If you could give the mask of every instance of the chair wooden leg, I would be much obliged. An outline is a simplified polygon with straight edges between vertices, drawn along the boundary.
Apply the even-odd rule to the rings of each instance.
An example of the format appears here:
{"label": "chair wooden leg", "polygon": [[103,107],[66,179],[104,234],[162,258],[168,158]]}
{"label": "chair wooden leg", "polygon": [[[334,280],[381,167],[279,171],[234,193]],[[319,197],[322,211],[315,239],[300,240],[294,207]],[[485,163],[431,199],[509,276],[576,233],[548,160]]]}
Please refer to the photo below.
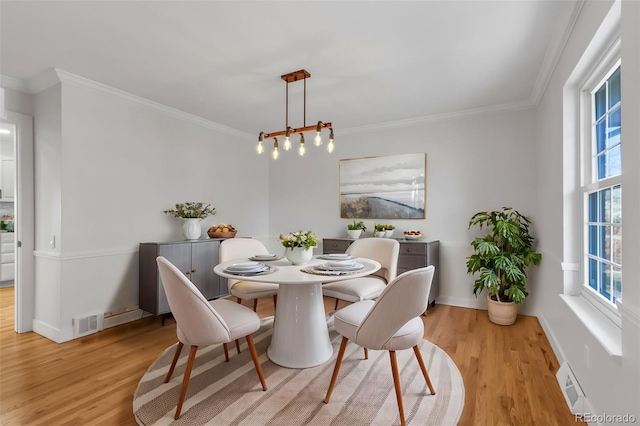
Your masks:
{"label": "chair wooden leg", "polygon": [[338,308],[339,299],[336,298],[335,303],[334,310],[337,310]]}
{"label": "chair wooden leg", "polygon": [[253,307],[253,311],[256,312],[257,309],[258,299],[254,299]]}
{"label": "chair wooden leg", "polygon": [[236,339],[235,342],[236,344],[237,354],[240,354],[241,352],[240,348],[239,339]]}
{"label": "chair wooden leg", "polygon": [[278,308],[277,307],[277,294],[275,294],[274,296],[273,294],[274,309]]}
{"label": "chair wooden leg", "polygon": [[223,343],[223,347],[225,356],[225,361],[228,362],[229,360],[229,356],[227,343]]}
{"label": "chair wooden leg", "polygon": [[191,346],[189,355],[185,371],[182,385],[176,411],[174,418],[177,420],[180,416],[182,407],[186,393],[190,378],[190,376],[194,362],[196,353],[198,348],[197,346]]}
{"label": "chair wooden leg", "polygon": [[267,386],[261,367],[258,357],[256,349],[251,335],[247,335],[246,338],[247,342],[251,355],[253,361],[263,389],[263,391],[267,391]]}
{"label": "chair wooden leg", "polygon": [[393,378],[398,407],[399,409],[399,415],[401,423],[401,426],[405,426],[406,424],[404,414],[401,385],[398,371],[397,360],[395,351],[389,351]]}
{"label": "chair wooden leg", "polygon": [[432,395],[435,395],[436,393],[433,386],[422,358],[420,351],[417,345],[413,347],[414,353],[419,364],[424,377]]}
{"label": "chair wooden leg", "polygon": [[167,375],[165,378],[164,383],[168,383],[172,375],[176,365],[178,359],[180,354],[183,347],[184,346],[182,342],[178,342],[178,345],[171,365]]}
{"label": "chair wooden leg", "polygon": [[364,352],[364,359],[368,359],[368,350],[367,348],[363,348]]}
{"label": "chair wooden leg", "polygon": [[237,298],[237,302],[238,304],[242,304],[242,299],[241,298]]}
{"label": "chair wooden leg", "polygon": [[333,373],[324,401],[326,403],[328,403],[337,378],[345,351],[349,339],[343,336],[340,347]]}

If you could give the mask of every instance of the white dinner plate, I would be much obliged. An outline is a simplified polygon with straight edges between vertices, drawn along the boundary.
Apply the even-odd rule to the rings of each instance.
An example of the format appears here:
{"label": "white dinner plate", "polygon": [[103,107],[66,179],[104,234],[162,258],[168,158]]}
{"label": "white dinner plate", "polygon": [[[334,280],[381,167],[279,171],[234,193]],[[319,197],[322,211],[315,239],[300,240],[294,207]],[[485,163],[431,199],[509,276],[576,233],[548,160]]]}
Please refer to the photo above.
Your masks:
{"label": "white dinner plate", "polygon": [[229,269],[240,270],[249,269],[253,269],[259,266],[264,265],[257,262],[241,262],[239,263],[235,263],[226,268]]}
{"label": "white dinner plate", "polygon": [[254,255],[253,258],[266,259],[264,260],[271,259],[278,257],[278,255],[276,254],[256,254],[258,255]]}
{"label": "white dinner plate", "polygon": [[350,265],[336,266],[332,266],[327,263],[320,265],[316,268],[327,271],[355,271],[364,268],[364,265],[360,263],[354,263]]}
{"label": "white dinner plate", "polygon": [[326,254],[324,255],[318,256],[320,259],[338,261],[352,260],[356,258],[348,254]]}

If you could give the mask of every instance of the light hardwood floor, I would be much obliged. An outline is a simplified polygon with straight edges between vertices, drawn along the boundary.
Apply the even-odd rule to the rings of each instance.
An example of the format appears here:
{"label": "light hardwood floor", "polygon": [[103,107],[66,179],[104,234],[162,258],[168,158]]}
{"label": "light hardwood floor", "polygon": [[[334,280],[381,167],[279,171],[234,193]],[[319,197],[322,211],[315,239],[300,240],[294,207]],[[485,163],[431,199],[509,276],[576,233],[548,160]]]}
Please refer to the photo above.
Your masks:
{"label": "light hardwood floor", "polygon": [[[174,322],[170,320],[162,327],[159,317],[150,317],[59,345],[34,333],[17,334],[13,330],[13,288],[0,288],[0,425],[136,425],[132,412],[132,397],[139,380],[147,368],[162,351],[176,341]],[[459,368],[464,380],[466,396],[460,425],[569,425],[576,422],[567,407],[555,378],[558,362],[536,317],[519,316],[516,325],[505,327],[489,323],[486,311],[437,305],[425,317],[425,338],[436,344],[448,353]],[[261,317],[273,315],[272,299],[260,300],[258,311]],[[333,300],[326,299],[324,304],[328,313],[333,307]]]}

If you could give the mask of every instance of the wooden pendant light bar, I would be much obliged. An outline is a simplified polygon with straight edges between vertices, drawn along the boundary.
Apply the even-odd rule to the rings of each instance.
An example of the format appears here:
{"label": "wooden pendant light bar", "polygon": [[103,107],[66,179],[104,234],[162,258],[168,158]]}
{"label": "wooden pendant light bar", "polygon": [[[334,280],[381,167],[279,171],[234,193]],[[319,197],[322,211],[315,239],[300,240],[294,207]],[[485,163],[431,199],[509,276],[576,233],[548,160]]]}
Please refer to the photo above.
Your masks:
{"label": "wooden pendant light bar", "polygon": [[310,73],[303,69],[297,71],[282,75],[281,78],[282,79],[288,83],[290,83],[307,78],[310,78]]}
{"label": "wooden pendant light bar", "polygon": [[[289,131],[290,135],[308,132],[313,131],[317,131],[317,125],[308,126],[299,128],[290,128]],[[267,133],[263,133],[263,138],[266,139],[283,136],[287,135],[286,134],[286,130],[282,130],[277,132]],[[320,126],[321,129],[326,129],[324,128],[331,129],[333,124],[330,122],[328,123],[321,123]]]}

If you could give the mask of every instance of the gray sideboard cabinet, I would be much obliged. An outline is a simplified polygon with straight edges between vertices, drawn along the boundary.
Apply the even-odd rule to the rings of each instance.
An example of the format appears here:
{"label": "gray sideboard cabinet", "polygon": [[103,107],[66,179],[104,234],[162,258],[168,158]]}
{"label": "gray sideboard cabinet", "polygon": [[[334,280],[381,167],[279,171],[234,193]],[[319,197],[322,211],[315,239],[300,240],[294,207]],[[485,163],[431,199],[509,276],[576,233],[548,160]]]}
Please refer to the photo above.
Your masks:
{"label": "gray sideboard cabinet", "polygon": [[228,294],[226,279],[222,279],[214,273],[213,268],[219,263],[219,249],[222,239],[200,239],[194,240],[167,242],[154,242],[140,243],[139,250],[139,308],[156,315],[164,315],[170,313],[170,310],[159,274],[156,262],[157,256],[163,256],[181,270],[194,284],[202,293],[208,301]]}
{"label": "gray sideboard cabinet", "polygon": [[[431,265],[435,265],[435,272],[429,296],[429,302],[433,307],[439,294],[439,241],[408,241],[403,239],[399,240],[400,246],[397,269],[398,275],[407,271]],[[323,254],[336,253],[344,253],[355,239],[341,238],[333,238],[331,239],[323,239]]]}

